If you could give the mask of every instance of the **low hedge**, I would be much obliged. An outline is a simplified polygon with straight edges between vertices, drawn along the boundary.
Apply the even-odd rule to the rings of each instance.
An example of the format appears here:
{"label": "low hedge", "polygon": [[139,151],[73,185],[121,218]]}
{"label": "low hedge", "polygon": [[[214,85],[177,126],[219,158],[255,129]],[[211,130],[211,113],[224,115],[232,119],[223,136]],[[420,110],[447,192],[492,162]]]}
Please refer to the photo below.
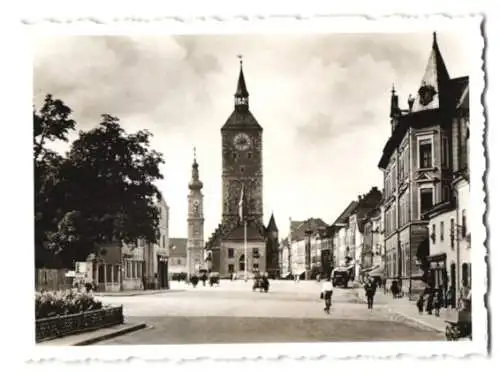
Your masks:
{"label": "low hedge", "polygon": [[53,291],[37,292],[35,296],[35,318],[39,319],[65,315],[74,314],[101,309],[102,309],[102,302],[98,301],[89,293],[72,289],[73,290],[51,292]]}

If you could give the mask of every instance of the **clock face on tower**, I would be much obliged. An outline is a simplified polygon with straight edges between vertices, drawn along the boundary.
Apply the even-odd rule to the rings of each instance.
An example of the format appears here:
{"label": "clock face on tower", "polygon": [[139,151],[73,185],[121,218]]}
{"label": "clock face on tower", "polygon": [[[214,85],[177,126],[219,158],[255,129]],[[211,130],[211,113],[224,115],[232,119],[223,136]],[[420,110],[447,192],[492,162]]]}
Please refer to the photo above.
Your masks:
{"label": "clock face on tower", "polygon": [[251,141],[249,136],[247,134],[243,133],[238,133],[234,138],[233,143],[236,149],[243,151],[249,149],[251,145]]}

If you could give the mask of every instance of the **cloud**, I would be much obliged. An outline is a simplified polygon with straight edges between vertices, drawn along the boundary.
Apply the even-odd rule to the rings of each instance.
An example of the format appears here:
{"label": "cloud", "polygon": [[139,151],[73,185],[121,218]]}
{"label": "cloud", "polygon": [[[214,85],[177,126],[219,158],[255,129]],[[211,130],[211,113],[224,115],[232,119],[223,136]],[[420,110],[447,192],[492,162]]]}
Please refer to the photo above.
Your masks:
{"label": "cloud", "polygon": [[[239,66],[236,55],[244,54],[244,69],[250,96],[251,111],[264,129],[264,196],[265,222],[273,210],[282,235],[286,232],[289,216],[299,219],[315,215],[332,222],[350,201],[374,185],[381,186],[381,175],[376,166],[390,130],[389,111],[391,85],[395,83],[403,105],[409,93],[414,93],[423,73],[430,51],[432,36],[430,32],[417,34],[351,34],[275,36],[251,35],[104,37],[95,36],[61,37],[39,37],[34,40],[34,102],[39,103],[47,92],[63,100],[72,108],[80,129],[88,129],[98,124],[101,113],[109,113],[120,118],[124,127],[130,132],[146,128],[154,134],[153,146],[164,154],[166,162],[162,169],[165,178],[159,185],[171,207],[171,236],[185,236],[187,231],[187,185],[191,175],[192,149],[196,144],[205,197],[206,238],[221,219],[221,173],[220,128],[231,113]],[[468,75],[467,48],[461,33],[443,33],[438,36],[444,59],[452,76]]]}

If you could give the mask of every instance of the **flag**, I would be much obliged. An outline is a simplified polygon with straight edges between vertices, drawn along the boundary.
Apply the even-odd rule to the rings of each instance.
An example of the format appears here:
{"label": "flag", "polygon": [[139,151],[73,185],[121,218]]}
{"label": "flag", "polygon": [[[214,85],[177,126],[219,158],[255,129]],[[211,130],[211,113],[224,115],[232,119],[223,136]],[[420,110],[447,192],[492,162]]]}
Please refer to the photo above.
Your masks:
{"label": "flag", "polygon": [[244,194],[244,187],[242,187],[241,193],[240,200],[238,204],[239,216],[240,220],[243,221],[243,216]]}

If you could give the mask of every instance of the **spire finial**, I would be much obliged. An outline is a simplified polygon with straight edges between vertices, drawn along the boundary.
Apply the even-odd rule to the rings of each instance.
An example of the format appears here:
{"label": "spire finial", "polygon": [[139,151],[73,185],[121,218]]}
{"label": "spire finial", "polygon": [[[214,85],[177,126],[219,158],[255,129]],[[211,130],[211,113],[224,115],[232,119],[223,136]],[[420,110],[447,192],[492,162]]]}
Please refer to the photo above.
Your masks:
{"label": "spire finial", "polygon": [[238,54],[237,57],[238,58],[240,63],[240,67],[242,67],[242,62],[243,56],[242,54]]}
{"label": "spire finial", "polygon": [[394,95],[396,91],[395,90],[395,86],[393,82],[391,91],[392,95]]}
{"label": "spire finial", "polygon": [[433,43],[436,44],[437,44],[437,34],[434,30],[433,35]]}
{"label": "spire finial", "polygon": [[196,163],[196,146],[193,147],[194,160]]}

